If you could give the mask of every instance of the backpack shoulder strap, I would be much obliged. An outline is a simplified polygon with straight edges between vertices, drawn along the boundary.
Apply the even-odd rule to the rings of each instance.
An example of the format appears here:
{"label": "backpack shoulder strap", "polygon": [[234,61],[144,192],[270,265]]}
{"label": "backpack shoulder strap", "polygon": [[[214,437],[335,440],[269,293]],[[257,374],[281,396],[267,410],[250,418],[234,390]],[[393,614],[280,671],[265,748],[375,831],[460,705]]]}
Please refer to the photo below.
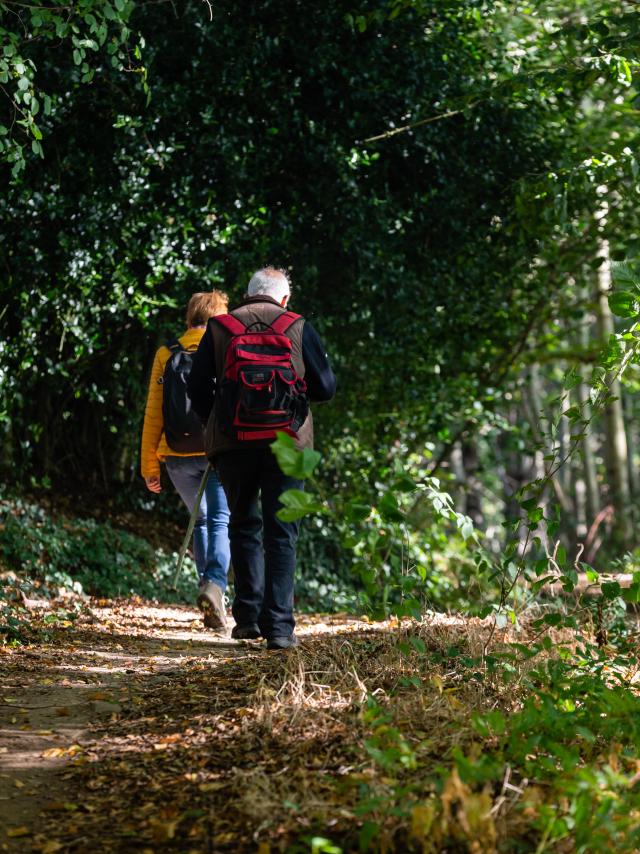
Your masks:
{"label": "backpack shoulder strap", "polygon": [[184,349],[177,338],[173,338],[166,342],[164,346],[168,348],[172,353],[180,350]]}
{"label": "backpack shoulder strap", "polygon": [[219,324],[229,333],[233,336],[243,334],[246,328],[244,324],[231,314],[226,314],[224,315],[218,315],[213,317],[212,319]]}
{"label": "backpack shoulder strap", "polygon": [[298,320],[302,318],[302,316],[290,311],[285,311],[276,318],[270,325],[273,331],[277,334],[285,334],[288,329]]}

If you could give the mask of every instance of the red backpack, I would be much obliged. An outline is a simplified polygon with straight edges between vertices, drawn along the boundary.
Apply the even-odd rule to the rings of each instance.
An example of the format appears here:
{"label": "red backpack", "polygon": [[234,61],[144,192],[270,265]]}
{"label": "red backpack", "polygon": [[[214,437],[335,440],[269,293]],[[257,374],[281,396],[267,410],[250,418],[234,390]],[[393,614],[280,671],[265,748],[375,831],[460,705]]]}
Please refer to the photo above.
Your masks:
{"label": "red backpack", "polygon": [[237,441],[275,440],[277,430],[295,435],[305,421],[309,411],[309,403],[306,382],[297,375],[292,362],[292,343],[286,332],[301,316],[285,310],[270,325],[260,320],[247,326],[232,315],[219,315],[214,318],[231,336],[226,350],[223,376],[219,394],[217,413],[220,427],[225,434]]}

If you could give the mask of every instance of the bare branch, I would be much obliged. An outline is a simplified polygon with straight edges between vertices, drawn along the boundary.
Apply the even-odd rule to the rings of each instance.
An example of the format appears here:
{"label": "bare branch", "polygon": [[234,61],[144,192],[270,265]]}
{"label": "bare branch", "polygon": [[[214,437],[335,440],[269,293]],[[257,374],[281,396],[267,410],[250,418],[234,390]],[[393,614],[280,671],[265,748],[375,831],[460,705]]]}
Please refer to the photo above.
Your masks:
{"label": "bare branch", "polygon": [[383,140],[408,131],[421,126],[458,115],[464,113],[465,111],[474,107],[485,99],[479,99],[461,108],[453,110],[420,120],[416,122],[397,128],[395,128],[381,134],[367,138],[362,142],[367,143]]}

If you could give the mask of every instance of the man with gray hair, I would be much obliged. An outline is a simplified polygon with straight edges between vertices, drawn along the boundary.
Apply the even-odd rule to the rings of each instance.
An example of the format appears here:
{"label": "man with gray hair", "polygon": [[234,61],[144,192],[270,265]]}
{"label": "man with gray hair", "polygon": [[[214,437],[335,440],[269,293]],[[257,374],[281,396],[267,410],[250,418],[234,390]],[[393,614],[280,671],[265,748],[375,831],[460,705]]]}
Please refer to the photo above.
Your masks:
{"label": "man with gray hair", "polygon": [[269,267],[257,271],[250,279],[247,291],[249,297],[262,295],[271,297],[284,307],[287,303],[290,296],[290,284],[289,279],[285,271]]}
{"label": "man with gray hair", "polygon": [[285,649],[298,645],[294,631],[293,602],[298,522],[284,522],[277,517],[282,493],[291,488],[303,489],[303,483],[282,473],[270,446],[280,429],[292,436],[300,449],[313,446],[313,422],[308,403],[327,401],[335,395],[336,381],[317,331],[303,317],[287,310],[291,285],[285,272],[269,266],[257,271],[250,279],[247,295],[238,308],[211,320],[194,357],[187,389],[194,409],[207,425],[205,448],[223,484],[230,510],[229,533],[235,592],[232,610],[236,625],[231,636],[238,639],[266,638],[268,649]]}

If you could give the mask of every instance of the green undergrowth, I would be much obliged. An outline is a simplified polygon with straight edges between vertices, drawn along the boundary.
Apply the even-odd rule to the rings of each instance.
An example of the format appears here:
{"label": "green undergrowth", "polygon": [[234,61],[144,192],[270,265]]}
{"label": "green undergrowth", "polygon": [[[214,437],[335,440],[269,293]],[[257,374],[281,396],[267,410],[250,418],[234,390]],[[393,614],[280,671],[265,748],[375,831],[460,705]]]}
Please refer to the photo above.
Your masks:
{"label": "green undergrowth", "polygon": [[[313,851],[329,853],[402,851],[435,854],[442,852],[541,854],[545,852],[637,852],[640,848],[640,777],[637,758],[640,750],[640,696],[638,692],[636,639],[631,631],[614,645],[601,646],[588,631],[538,633],[533,624],[495,639],[491,651],[481,654],[490,627],[461,619],[456,627],[426,622],[396,643],[392,634],[364,642],[333,643],[323,662],[321,646],[307,655],[305,679],[299,661],[270,686],[281,701],[272,703],[269,716],[293,737],[297,716],[308,730],[315,718],[320,727],[329,709],[350,727],[347,679],[339,674],[358,674],[350,700],[359,707],[355,747],[344,761],[347,771],[334,777],[335,796],[341,803],[338,819],[309,810],[305,817],[316,832],[291,852]],[[317,674],[321,673],[327,696],[318,698]]]}
{"label": "green undergrowth", "polygon": [[25,600],[66,596],[79,600],[91,596],[112,598],[132,595],[169,602],[192,602],[195,590],[195,567],[191,558],[187,557],[176,590],[171,589],[178,555],[161,548],[155,548],[143,538],[111,524],[91,518],[79,518],[53,514],[37,503],[17,497],[0,499],[0,632],[10,639],[20,638],[29,623],[29,611],[23,607]]}
{"label": "green undergrowth", "polygon": [[[196,569],[191,556],[187,555],[176,591],[172,587],[178,554],[116,524],[98,519],[72,515],[66,503],[58,511],[31,498],[12,496],[0,498],[0,639],[18,640],[27,637],[32,620],[29,609],[24,607],[24,599],[68,597],[81,603],[87,596],[111,598],[135,596],[152,600],[190,603],[194,602]],[[356,602],[356,594],[345,580],[318,566],[312,549],[303,549],[300,564],[301,575],[296,592],[296,608],[305,612],[350,610]],[[75,605],[70,609],[65,605],[57,615],[51,614],[44,619],[52,623],[75,618]]]}
{"label": "green undergrowth", "polygon": [[[516,851],[636,852],[640,843],[640,790],[636,762],[640,747],[640,698],[631,683],[633,668],[611,668],[611,651],[605,652],[587,643],[563,660],[541,656],[530,671],[522,657],[505,654],[494,657],[494,673],[465,667],[464,656],[456,664],[454,676],[438,686],[446,699],[444,716],[459,733],[449,746],[442,719],[431,730],[425,716],[423,741],[409,738],[395,703],[385,709],[374,700],[365,718],[370,730],[363,744],[379,773],[394,782],[362,792],[357,809],[365,818],[359,838],[361,850],[383,850],[399,831],[409,836],[409,850]],[[434,761],[434,741],[445,747],[440,761]],[[414,717],[424,696],[422,686],[417,686]],[[465,675],[476,689],[462,690]],[[467,715],[470,726],[466,730],[460,718]]]}

